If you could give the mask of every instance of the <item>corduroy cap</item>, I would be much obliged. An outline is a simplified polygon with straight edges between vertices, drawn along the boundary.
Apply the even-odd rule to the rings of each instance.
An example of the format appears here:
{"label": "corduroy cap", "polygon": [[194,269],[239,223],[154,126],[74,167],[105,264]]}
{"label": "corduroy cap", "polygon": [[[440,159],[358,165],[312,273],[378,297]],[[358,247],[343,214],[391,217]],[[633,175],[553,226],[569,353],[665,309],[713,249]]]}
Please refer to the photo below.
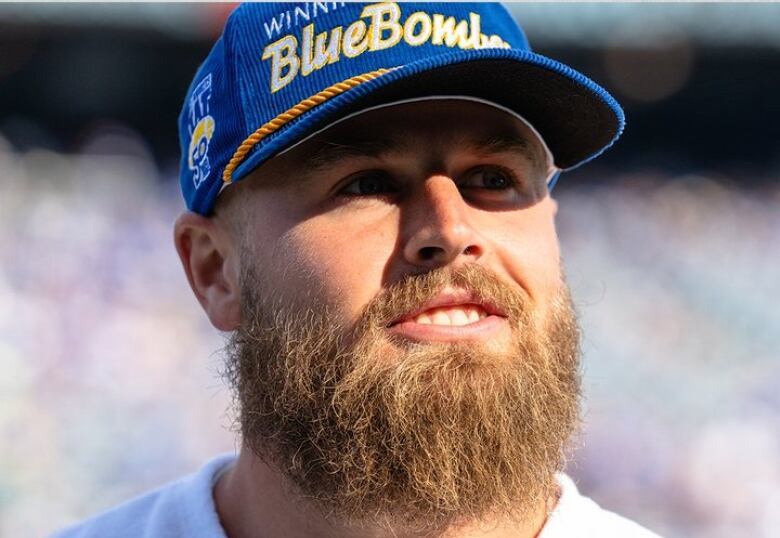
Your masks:
{"label": "corduroy cap", "polygon": [[501,106],[524,118],[543,139],[558,170],[572,169],[596,157],[619,137],[624,127],[624,112],[611,95],[592,80],[564,64],[533,52],[523,31],[504,6],[494,3],[391,3],[312,2],[308,3],[254,3],[238,6],[229,17],[223,33],[196,74],[186,96],[179,119],[179,137],[182,152],[180,182],[188,209],[209,215],[222,188],[241,179],[265,161],[314,132],[350,114],[387,103],[430,96],[467,96]]}

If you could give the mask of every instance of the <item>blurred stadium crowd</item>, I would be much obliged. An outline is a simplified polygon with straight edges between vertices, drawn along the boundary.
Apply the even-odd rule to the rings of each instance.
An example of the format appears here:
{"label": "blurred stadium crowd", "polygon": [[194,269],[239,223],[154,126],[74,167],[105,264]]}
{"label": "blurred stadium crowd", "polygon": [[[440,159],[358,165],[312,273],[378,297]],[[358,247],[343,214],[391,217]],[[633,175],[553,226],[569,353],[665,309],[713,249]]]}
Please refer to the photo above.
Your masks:
{"label": "blurred stadium crowd", "polygon": [[[776,80],[760,84],[757,79],[780,68],[780,47],[764,43],[759,51],[731,41],[723,49],[680,38],[651,46],[585,50],[568,43],[545,42],[550,54],[608,80],[627,107],[629,122],[625,144],[610,150],[601,163],[564,175],[554,193],[559,202],[559,228],[566,270],[584,329],[585,426],[568,469],[585,492],[607,507],[631,517],[669,538],[780,537],[780,139],[777,134]],[[223,337],[210,327],[187,286],[172,244],[172,222],[182,209],[176,177],[174,110],[166,109],[156,131],[128,119],[122,110],[99,110],[67,137],[42,109],[11,107],[6,100],[0,113],[0,536],[39,536],[190,471],[215,453],[237,449],[229,412],[230,394],[219,378]],[[684,77],[662,91],[643,93],[636,79],[613,79],[640,59],[669,73],[679,68],[681,54],[687,54]],[[0,99],[17,98],[28,82],[3,71],[4,35],[0,24]],[[15,19],[14,28],[74,37],[84,26],[63,24],[54,29]],[[208,31],[197,39],[188,35],[187,74],[213,37]],[[167,84],[182,96],[190,74]],[[166,32],[155,45],[172,55]],[[759,117],[744,118],[735,111],[753,108]],[[162,132],[173,138],[169,146],[157,144]]]}

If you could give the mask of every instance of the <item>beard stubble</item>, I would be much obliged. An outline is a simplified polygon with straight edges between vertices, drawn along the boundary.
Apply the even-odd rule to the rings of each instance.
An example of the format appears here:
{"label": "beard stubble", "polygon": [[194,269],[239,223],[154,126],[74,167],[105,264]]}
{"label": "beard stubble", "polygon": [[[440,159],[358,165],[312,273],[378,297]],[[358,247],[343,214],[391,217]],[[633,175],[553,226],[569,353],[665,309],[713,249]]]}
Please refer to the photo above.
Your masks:
{"label": "beard stubble", "polygon": [[[329,516],[355,525],[368,524],[430,532],[464,523],[502,517],[523,522],[556,490],[554,474],[564,466],[567,442],[578,426],[580,384],[579,373],[579,331],[567,286],[562,285],[544,321],[533,315],[532,303],[524,292],[477,264],[408,276],[379,294],[350,328],[326,307],[294,308],[267,293],[251,264],[242,264],[242,322],[227,344],[226,378],[234,390],[237,418],[244,444],[258,457],[282,473],[297,494]],[[499,307],[506,315],[513,336],[503,350],[481,343],[417,343],[389,336],[387,324],[437,295],[445,287],[463,288]]]}

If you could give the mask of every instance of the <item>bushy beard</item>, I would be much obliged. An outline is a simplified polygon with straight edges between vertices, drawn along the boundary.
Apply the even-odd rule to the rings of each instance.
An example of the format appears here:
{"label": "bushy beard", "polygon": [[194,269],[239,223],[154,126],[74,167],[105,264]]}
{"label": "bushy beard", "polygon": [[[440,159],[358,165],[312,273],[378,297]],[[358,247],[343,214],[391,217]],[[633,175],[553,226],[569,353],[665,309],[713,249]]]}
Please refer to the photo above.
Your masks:
{"label": "bushy beard", "polygon": [[[242,274],[242,324],[229,341],[226,375],[235,390],[238,418],[244,443],[259,457],[280,471],[301,495],[327,515],[349,522],[428,531],[495,517],[511,517],[519,521],[529,517],[554,490],[554,473],[563,467],[566,443],[578,424],[579,382],[579,333],[567,288],[563,286],[545,320],[536,319],[526,293],[473,263],[455,271],[444,269],[407,277],[377,296],[366,308],[358,323],[348,327],[325,307],[295,308],[260,292],[263,286],[251,268]],[[501,308],[513,330],[511,344],[500,349],[480,342],[448,343],[418,343],[390,337],[386,325],[438,294],[445,286],[467,289]]]}

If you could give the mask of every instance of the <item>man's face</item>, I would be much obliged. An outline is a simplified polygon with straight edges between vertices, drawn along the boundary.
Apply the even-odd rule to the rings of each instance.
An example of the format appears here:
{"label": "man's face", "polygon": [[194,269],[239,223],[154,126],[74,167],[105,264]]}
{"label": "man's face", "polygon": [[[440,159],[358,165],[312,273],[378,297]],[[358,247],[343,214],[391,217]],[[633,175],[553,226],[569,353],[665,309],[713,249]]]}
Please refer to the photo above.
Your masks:
{"label": "man's face", "polygon": [[577,420],[577,330],[561,271],[554,222],[555,204],[546,193],[544,152],[526,127],[511,115],[483,104],[461,101],[435,101],[393,106],[360,115],[336,125],[259,168],[250,177],[226,191],[245,216],[236,232],[241,253],[242,321],[229,349],[228,376],[235,385],[244,440],[259,456],[274,463],[307,496],[327,509],[355,519],[365,517],[400,524],[436,526],[494,511],[523,511],[549,493],[553,474],[560,467],[563,447]]}
{"label": "man's face", "polygon": [[[381,290],[411,274],[420,274],[439,267],[478,263],[527,295],[536,315],[544,319],[562,284],[558,244],[554,223],[556,204],[547,194],[542,149],[526,127],[511,115],[484,104],[464,101],[429,101],[380,109],[346,121],[258,168],[239,188],[249,187],[237,194],[252,199],[245,203],[252,215],[239,235],[268,288],[299,308],[328,306],[347,326],[356,322],[363,309]],[[452,336],[430,331],[426,335],[411,328],[401,336],[425,340],[447,340]],[[498,331],[461,336],[485,342],[508,336],[501,325]]]}

